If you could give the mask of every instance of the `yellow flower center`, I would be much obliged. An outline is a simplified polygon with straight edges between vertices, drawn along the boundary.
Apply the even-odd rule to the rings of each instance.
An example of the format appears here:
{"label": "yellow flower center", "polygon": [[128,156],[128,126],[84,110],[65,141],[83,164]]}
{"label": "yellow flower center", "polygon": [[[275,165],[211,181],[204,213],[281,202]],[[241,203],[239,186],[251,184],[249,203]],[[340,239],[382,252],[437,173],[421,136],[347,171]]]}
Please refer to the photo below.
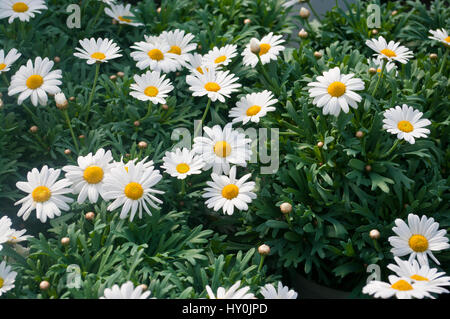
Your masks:
{"label": "yellow flower center", "polygon": [[28,88],[33,90],[38,88],[42,85],[44,81],[42,76],[38,75],[32,75],[27,79],[26,84]]}
{"label": "yellow flower center", "polygon": [[402,279],[400,280],[399,280],[395,283],[391,285],[391,288],[402,291],[406,291],[413,290],[413,288],[411,284],[410,284],[406,281]]}
{"label": "yellow flower center", "polygon": [[327,90],[330,95],[334,97],[339,97],[343,95],[346,91],[346,85],[343,83],[339,81],[335,81],[329,85],[328,90]]}
{"label": "yellow flower center", "polygon": [[415,274],[410,277],[410,278],[417,281],[429,281],[429,279],[425,277],[421,276],[417,274]]}
{"label": "yellow flower center", "polygon": [[155,86],[149,86],[144,90],[144,94],[150,97],[154,97],[157,96],[157,95],[159,91]]}
{"label": "yellow flower center", "polygon": [[227,157],[231,152],[231,146],[225,141],[220,141],[215,144],[213,148],[215,154],[220,157]]}
{"label": "yellow flower center", "polygon": [[226,56],[222,55],[224,56],[221,56],[215,59],[214,61],[216,64],[224,62],[226,60]]}
{"label": "yellow flower center", "polygon": [[148,52],[148,56],[153,60],[155,60],[159,61],[164,59],[164,56],[162,52],[158,49],[153,49]]}
{"label": "yellow flower center", "polygon": [[448,43],[450,43],[450,36],[447,37],[443,40],[446,41]]}
{"label": "yellow flower center", "polygon": [[124,191],[125,195],[129,198],[135,200],[137,200],[142,197],[142,196],[144,192],[143,188],[140,184],[135,182],[130,182],[132,183],[127,184]]}
{"label": "yellow flower center", "polygon": [[131,19],[123,18],[123,16],[118,16],[118,19],[121,21],[130,23],[131,22],[133,21]]}
{"label": "yellow flower center", "polygon": [[228,184],[230,185],[226,185],[222,190],[222,196],[230,200],[238,196],[239,192],[239,188],[236,185],[232,184]]}
{"label": "yellow flower center", "polygon": [[175,46],[172,46],[170,50],[167,52],[179,55],[181,55],[181,48],[179,46],[173,45]]}
{"label": "yellow flower center", "polygon": [[401,131],[408,133],[414,130],[414,128],[412,124],[408,121],[404,120],[400,121],[399,121],[397,125],[398,129]]}
{"label": "yellow flower center", "polygon": [[97,166],[88,166],[84,171],[83,176],[86,181],[90,184],[96,184],[102,181],[103,179],[104,173],[102,168]]}
{"label": "yellow flower center", "polygon": [[220,90],[221,88],[217,83],[213,82],[209,82],[204,85],[206,86],[204,86],[207,91],[211,91],[216,92]]}
{"label": "yellow flower center", "polygon": [[106,55],[104,53],[100,52],[96,52],[91,55],[91,56],[93,59],[102,60],[106,58]]}
{"label": "yellow flower center", "polygon": [[249,107],[246,112],[246,115],[249,116],[253,116],[257,114],[258,114],[261,109],[261,107],[257,105],[252,105],[254,106]]}
{"label": "yellow flower center", "polygon": [[24,12],[28,11],[29,8],[28,5],[23,2],[16,2],[12,7],[13,11],[21,13]]}
{"label": "yellow flower center", "polygon": [[391,57],[395,57],[397,56],[395,52],[391,50],[386,48],[386,49],[381,50],[380,52],[386,56]]}
{"label": "yellow flower center", "polygon": [[0,71],[6,68],[7,65],[3,63],[0,63]]}
{"label": "yellow flower center", "polygon": [[1,276],[0,278],[0,288],[2,288],[4,284],[4,280]]}
{"label": "yellow flower center", "polygon": [[35,202],[45,202],[50,199],[51,195],[51,192],[49,188],[45,186],[39,186],[35,188],[32,193],[32,197]]}
{"label": "yellow flower center", "polygon": [[127,174],[129,170],[127,166],[124,167],[127,172]]}
{"label": "yellow flower center", "polygon": [[424,236],[420,235],[414,235],[410,237],[409,241],[409,245],[412,250],[416,252],[423,252],[427,250],[428,248],[428,241]]}
{"label": "yellow flower center", "polygon": [[183,174],[189,171],[190,170],[190,166],[188,164],[184,163],[181,163],[176,166],[176,170],[181,174]]}
{"label": "yellow flower center", "polygon": [[201,67],[197,67],[196,69],[199,73],[204,74],[204,73]]}
{"label": "yellow flower center", "polygon": [[259,54],[260,56],[265,54],[269,51],[271,47],[270,44],[266,44],[262,43],[261,45],[260,43],[260,50]]}

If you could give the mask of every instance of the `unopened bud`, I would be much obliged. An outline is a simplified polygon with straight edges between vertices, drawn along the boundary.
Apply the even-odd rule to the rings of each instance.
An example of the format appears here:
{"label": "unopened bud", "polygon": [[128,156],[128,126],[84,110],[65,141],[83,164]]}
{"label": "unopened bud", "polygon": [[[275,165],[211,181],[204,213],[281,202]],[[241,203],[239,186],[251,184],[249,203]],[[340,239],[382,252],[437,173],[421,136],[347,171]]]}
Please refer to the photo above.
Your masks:
{"label": "unopened bud", "polygon": [[372,169],[371,165],[366,165],[365,168],[366,171],[368,172],[372,171]]}
{"label": "unopened bud", "polygon": [[270,247],[268,245],[264,244],[263,244],[258,247],[258,253],[261,255],[265,256],[269,254],[270,252]]}
{"label": "unopened bud", "polygon": [[71,154],[71,150],[69,149],[65,149],[64,152],[65,155],[70,155]]}
{"label": "unopened bud", "polygon": [[83,135],[79,135],[79,139],[84,139],[85,137],[85,135],[81,134]]}
{"label": "unopened bud", "polygon": [[114,81],[118,78],[117,77],[116,75],[112,75],[108,78],[112,81]]}
{"label": "unopened bud", "polygon": [[376,229],[372,229],[369,234],[370,238],[375,239],[379,239],[380,237],[380,232]]}
{"label": "unopened bud", "polygon": [[4,104],[3,105],[3,101],[0,97],[0,109],[3,108]]}
{"label": "unopened bud", "polygon": [[140,125],[140,121],[134,121],[133,125],[136,127],[139,127]]}
{"label": "unopened bud", "polygon": [[61,61],[60,57],[56,56],[55,56],[53,60],[54,60],[55,63],[59,63]]}
{"label": "unopened bud", "polygon": [[69,97],[70,102],[71,101],[75,101],[75,97],[74,96],[70,96],[72,97]]}
{"label": "unopened bud", "polygon": [[323,58],[321,57],[323,56],[321,52],[317,51],[314,52],[314,57],[317,59]]}
{"label": "unopened bud", "polygon": [[55,100],[57,108],[61,110],[66,110],[68,106],[68,102],[64,94],[65,93],[60,92],[60,93],[55,94]]}
{"label": "unopened bud", "polygon": [[364,135],[365,134],[361,131],[357,131],[355,135],[357,138],[362,138]]}
{"label": "unopened bud", "polygon": [[251,21],[249,18],[247,18],[244,20],[244,24],[248,24],[252,22]]}
{"label": "unopened bud", "polygon": [[436,53],[431,53],[429,56],[430,59],[433,60],[437,60],[438,56]]}
{"label": "unopened bud", "polygon": [[61,239],[61,244],[65,246],[66,244],[67,246],[70,242],[70,238],[69,237],[65,237]]}
{"label": "unopened bud", "polygon": [[93,220],[95,217],[95,213],[93,212],[89,212],[85,214],[85,218],[88,220]]}
{"label": "unopened bud", "polygon": [[158,7],[157,9],[157,13],[160,13],[161,11],[161,7]]}
{"label": "unopened bud", "polygon": [[322,141],[320,141],[317,143],[317,147],[319,148],[322,148],[324,144]]}
{"label": "unopened bud", "polygon": [[252,38],[250,41],[250,51],[254,54],[259,54],[260,52],[260,46],[259,42],[256,38]]}
{"label": "unopened bud", "polygon": [[45,281],[41,281],[39,286],[41,290],[43,290],[44,291],[49,289],[50,288],[50,284],[49,282],[44,280]]}
{"label": "unopened bud", "polygon": [[305,39],[308,37],[308,32],[307,32],[303,29],[301,29],[298,34],[299,37]]}
{"label": "unopened bud", "polygon": [[392,11],[391,15],[394,16],[399,12],[397,10],[393,10],[395,11]]}
{"label": "unopened bud", "polygon": [[118,77],[123,78],[125,74],[124,72],[120,71],[119,71],[116,73]]}
{"label": "unopened bud", "polygon": [[138,147],[141,149],[143,149],[147,148],[148,144],[144,141],[142,141],[138,143]]}
{"label": "unopened bud", "polygon": [[116,25],[118,23],[116,19],[112,19],[112,22],[110,22],[114,25]]}
{"label": "unopened bud", "polygon": [[371,32],[371,34],[376,35],[378,34],[378,30],[376,29],[372,29]]}
{"label": "unopened bud", "polygon": [[169,106],[167,104],[163,104],[161,105],[162,109],[167,110],[169,109]]}
{"label": "unopened bud", "polygon": [[299,14],[301,18],[305,19],[309,18],[310,14],[310,11],[304,7],[303,6],[300,10]]}
{"label": "unopened bud", "polygon": [[36,133],[38,131],[38,127],[34,125],[35,126],[31,126],[29,130],[30,130],[31,133]]}
{"label": "unopened bud", "polygon": [[292,210],[292,205],[290,204],[291,203],[285,202],[280,205],[280,211],[284,214],[289,214]]}
{"label": "unopened bud", "polygon": [[377,73],[377,69],[372,67],[368,69],[369,73],[369,74],[373,75]]}
{"label": "unopened bud", "polygon": [[148,288],[148,286],[144,284],[141,284],[140,286],[142,290],[142,291],[146,291]]}

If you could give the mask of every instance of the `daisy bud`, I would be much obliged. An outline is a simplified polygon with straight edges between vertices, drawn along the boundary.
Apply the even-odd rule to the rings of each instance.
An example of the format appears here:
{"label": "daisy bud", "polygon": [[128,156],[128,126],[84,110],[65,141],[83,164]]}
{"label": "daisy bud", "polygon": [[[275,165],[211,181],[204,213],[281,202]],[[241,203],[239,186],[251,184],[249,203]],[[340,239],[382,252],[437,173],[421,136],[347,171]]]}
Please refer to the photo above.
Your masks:
{"label": "daisy bud", "polygon": [[317,143],[317,147],[322,148],[324,144],[322,141],[320,141]]}
{"label": "daisy bud", "polygon": [[355,135],[357,138],[362,138],[364,135],[365,134],[361,131],[357,131]]}
{"label": "daisy bud", "polygon": [[373,75],[377,73],[377,69],[372,67],[368,69],[369,73],[369,74]]}
{"label": "daisy bud", "polygon": [[140,121],[134,121],[134,123],[133,123],[135,127],[139,127],[140,125]]}
{"label": "daisy bud", "polygon": [[251,20],[247,18],[244,20],[244,24],[248,24],[251,23]]}
{"label": "daisy bud", "polygon": [[250,51],[254,54],[259,54],[260,52],[260,47],[259,42],[256,38],[252,38],[250,42]]}
{"label": "daisy bud", "polygon": [[201,50],[202,48],[201,44],[200,44],[197,46],[198,50]]}
{"label": "daisy bud", "polygon": [[372,169],[371,165],[366,165],[365,168],[366,171],[369,172],[372,170]]}
{"label": "daisy bud", "polygon": [[162,109],[167,110],[169,109],[169,106],[166,104],[162,104],[161,108],[162,106]]}
{"label": "daisy bud", "polygon": [[61,110],[66,110],[68,106],[68,102],[64,94],[65,93],[60,92],[60,93],[55,94],[55,100],[57,108]]}
{"label": "daisy bud", "polygon": [[112,24],[115,25],[118,23],[116,19],[112,19]]}
{"label": "daisy bud", "polygon": [[378,34],[378,30],[377,29],[373,29],[372,31],[371,29],[371,34],[373,35],[377,35]]}
{"label": "daisy bud", "polygon": [[323,56],[321,52],[317,51],[315,52],[314,53],[314,57],[317,59],[319,59]]}
{"label": "daisy bud", "polygon": [[60,57],[56,56],[55,56],[53,60],[54,60],[55,63],[59,63],[61,61]]}
{"label": "daisy bud", "polygon": [[118,77],[123,78],[125,74],[124,72],[120,71],[118,71],[117,74]]}
{"label": "daisy bud", "polygon": [[95,217],[95,213],[93,212],[89,212],[85,214],[85,218],[88,220],[93,220]]}
{"label": "daisy bud", "polygon": [[75,97],[74,96],[70,96],[72,97],[69,97],[70,102],[71,101],[75,101]]}
{"label": "daisy bud", "polygon": [[289,214],[292,210],[292,205],[290,204],[291,203],[285,202],[280,205],[280,211],[284,214]]}
{"label": "daisy bud", "polygon": [[126,157],[130,157],[132,155],[130,153],[126,153],[125,156]]}
{"label": "daisy bud", "polygon": [[157,9],[157,13],[160,13],[161,11],[161,7],[158,7]]}
{"label": "daisy bud", "polygon": [[376,229],[372,229],[374,230],[371,230],[369,234],[370,238],[375,239],[379,239],[380,237],[380,232]]}
{"label": "daisy bud", "polygon": [[114,81],[118,78],[117,77],[116,75],[112,75],[108,78],[112,81]]}
{"label": "daisy bud", "polygon": [[258,247],[258,252],[259,254],[264,256],[269,254],[270,252],[270,247],[268,245],[264,244]]}
{"label": "daisy bud", "polygon": [[65,237],[61,239],[61,244],[64,246],[69,244],[70,242],[70,238],[66,237]]}
{"label": "daisy bud", "polygon": [[70,155],[71,154],[71,150],[70,149],[66,149],[65,151],[64,149],[64,154],[66,155]]}
{"label": "daisy bud", "polygon": [[146,291],[148,288],[148,286],[144,284],[141,284],[140,286],[142,289],[142,291]]}
{"label": "daisy bud", "polygon": [[79,135],[79,139],[84,139],[85,137],[85,135],[81,134],[83,135]]}
{"label": "daisy bud", "polygon": [[141,149],[143,149],[147,148],[148,144],[144,141],[142,141],[138,143],[138,147]]}
{"label": "daisy bud", "polygon": [[50,288],[50,284],[49,282],[44,280],[45,281],[41,281],[39,286],[41,290],[43,290],[44,291],[49,289]]}
{"label": "daisy bud", "polygon": [[176,72],[176,75],[177,77],[181,75],[181,73],[180,72]]}
{"label": "daisy bud", "polygon": [[390,14],[393,16],[395,16],[398,12],[399,11],[395,10]]}
{"label": "daisy bud", "polygon": [[38,131],[38,127],[34,125],[35,126],[31,126],[29,130],[30,130],[31,133],[36,133]]}
{"label": "daisy bud", "polygon": [[429,56],[430,59],[433,60],[437,60],[438,56],[436,53],[431,53]]}
{"label": "daisy bud", "polygon": [[304,39],[306,39],[308,36],[308,32],[307,32],[303,29],[301,29],[298,34],[298,36]]}
{"label": "daisy bud", "polygon": [[0,97],[0,109],[3,108],[3,104],[4,106],[3,101]]}
{"label": "daisy bud", "polygon": [[299,14],[301,18],[305,19],[309,18],[310,14],[310,11],[304,7],[303,6],[300,10]]}

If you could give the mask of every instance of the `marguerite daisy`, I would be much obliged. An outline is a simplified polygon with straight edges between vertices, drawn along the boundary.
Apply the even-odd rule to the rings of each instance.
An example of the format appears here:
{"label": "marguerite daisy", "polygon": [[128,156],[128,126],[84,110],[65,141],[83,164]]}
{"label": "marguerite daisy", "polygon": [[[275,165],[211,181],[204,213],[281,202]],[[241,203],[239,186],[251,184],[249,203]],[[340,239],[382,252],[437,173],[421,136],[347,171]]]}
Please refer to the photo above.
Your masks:
{"label": "marguerite daisy", "polygon": [[8,242],[10,239],[13,232],[14,231],[10,228],[12,224],[11,220],[6,216],[2,216],[4,217],[0,218],[0,250],[2,250],[2,244]]}
{"label": "marguerite daisy", "polygon": [[388,44],[386,41],[381,35],[378,39],[374,39],[366,40],[366,45],[378,53],[373,54],[388,61],[397,61],[401,63],[406,64],[409,59],[413,57],[413,52],[404,46],[401,46],[400,43],[392,41],[392,39]]}
{"label": "marguerite daisy", "polygon": [[35,14],[36,13],[40,14],[42,9],[46,11],[47,7],[44,0],[23,0],[19,1],[13,0],[0,0],[0,19],[7,18],[10,25],[17,17],[22,22],[26,21],[29,22],[30,18],[34,18]]}
{"label": "marguerite daisy", "polygon": [[388,276],[389,283],[375,280],[371,281],[365,286],[363,287],[362,292],[366,294],[374,295],[375,298],[381,298],[385,299],[390,298],[394,296],[399,299],[413,299],[411,298],[421,299],[425,297],[434,298],[428,291],[427,287],[419,283],[415,282],[411,279],[407,277],[399,277],[392,275]]}
{"label": "marguerite daisy", "polygon": [[243,122],[241,123],[245,124],[250,121],[252,122],[259,123],[261,117],[265,116],[267,112],[274,111],[276,108],[272,106],[274,104],[278,102],[278,100],[273,98],[273,94],[269,91],[265,90],[263,92],[255,93],[248,94],[243,97],[236,103],[236,107],[233,107],[229,112],[229,117],[233,118],[232,123]]}
{"label": "marguerite daisy", "polygon": [[131,11],[131,4],[124,5],[120,4],[114,5],[115,4],[110,4],[110,8],[105,8],[105,13],[109,16],[116,20],[119,24],[125,24],[133,26],[142,26],[143,24],[135,21],[135,17],[133,13]]}
{"label": "marguerite daisy", "polygon": [[432,123],[427,119],[421,119],[423,114],[422,112],[415,110],[404,103],[402,107],[398,106],[394,108],[389,109],[384,112],[383,128],[392,134],[397,134],[397,138],[405,140],[411,144],[415,144],[415,138],[427,137],[431,130],[424,128]]}
{"label": "marguerite daisy", "polygon": [[170,45],[170,50],[167,52],[177,55],[180,62],[180,64],[177,69],[180,70],[182,66],[185,66],[191,51],[195,50],[198,44],[194,43],[189,43],[194,39],[194,35],[190,33],[185,34],[185,31],[177,29],[173,31],[163,31],[160,36],[164,41]]}
{"label": "marguerite daisy", "polygon": [[177,70],[180,64],[179,58],[177,54],[171,52],[171,46],[159,37],[155,37],[146,42],[142,41],[135,43],[131,48],[138,50],[133,52],[129,55],[137,62],[136,66],[142,70],[148,68],[155,71],[161,71],[165,73],[173,72]]}
{"label": "marguerite daisy", "polygon": [[148,71],[142,75],[135,75],[134,77],[135,83],[131,84],[130,88],[132,89],[130,95],[142,101],[150,101],[154,104],[165,104],[166,102],[165,98],[167,97],[169,92],[173,90],[174,87],[171,84],[170,80],[165,78],[165,74],[161,75],[159,71]]}
{"label": "marguerite daisy", "polygon": [[217,100],[221,102],[225,102],[225,97],[229,98],[231,93],[236,91],[241,85],[238,83],[234,83],[239,79],[234,74],[230,74],[229,71],[220,71],[211,66],[203,66],[201,68],[202,72],[195,70],[189,75],[186,76],[186,81],[191,91],[193,91],[193,96],[202,96],[207,95],[209,99],[213,102]]}
{"label": "marguerite daisy", "polygon": [[231,59],[237,55],[237,45],[232,45],[228,44],[221,48],[215,47],[207,53],[204,57],[204,64],[211,65],[219,66],[220,65],[226,66],[227,65],[231,62]]}
{"label": "marguerite daisy", "polygon": [[14,288],[15,286],[14,284],[17,273],[13,271],[11,271],[11,267],[6,265],[6,261],[2,261],[0,264],[0,296],[10,290]]}
{"label": "marguerite daisy", "polygon": [[[259,54],[262,64],[267,64],[272,60],[276,60],[280,52],[286,48],[281,45],[284,41],[281,35],[275,35],[271,32],[265,36],[259,41],[257,41],[260,49]],[[243,64],[247,66],[255,67],[259,61],[257,55],[251,52],[250,43],[248,43],[242,54],[243,58]]]}
{"label": "marguerite daisy", "polygon": [[267,284],[263,287],[262,287],[260,291],[261,295],[263,295],[264,299],[296,299],[298,295],[298,293],[293,290],[289,290],[288,286],[283,286],[281,282],[278,282],[278,289],[277,289],[271,284]]}
{"label": "marguerite daisy", "polygon": [[362,80],[358,78],[353,78],[354,74],[341,74],[340,69],[336,67],[328,71],[325,71],[322,76],[317,77],[317,82],[308,83],[308,86],[313,87],[309,89],[310,97],[314,98],[313,103],[318,107],[323,109],[323,115],[331,114],[335,116],[339,116],[341,109],[345,113],[349,113],[349,106],[357,108],[357,102],[360,102],[362,99],[360,95],[354,92],[355,91],[364,90],[364,84]]}
{"label": "marguerite daisy", "polygon": [[160,167],[166,170],[165,171],[173,177],[177,177],[179,179],[185,179],[189,175],[196,174],[200,174],[204,163],[199,155],[195,155],[195,151],[191,151],[186,148],[182,149],[178,148],[173,152],[166,152],[163,158],[163,165]]}
{"label": "marguerite daisy", "polygon": [[215,295],[214,293],[209,285],[206,286],[206,290],[210,299],[255,299],[254,295],[253,293],[249,293],[247,292],[251,289],[248,286],[237,289],[240,287],[241,281],[238,281],[227,290],[225,288],[221,287],[217,288],[217,292]]}
{"label": "marguerite daisy", "polygon": [[[378,57],[379,58],[373,58],[368,60],[369,64],[370,65],[374,67],[377,71],[377,73],[381,73],[382,69],[383,59]],[[397,65],[395,63],[391,62],[387,62],[385,68],[387,72],[389,72],[394,69],[397,69]]]}
{"label": "marguerite daisy", "polygon": [[438,41],[448,46],[450,45],[450,36],[449,36],[447,31],[443,28],[441,29],[433,30],[429,30],[429,32],[433,35],[428,37],[430,38],[430,39]]}
{"label": "marguerite daisy", "polygon": [[151,292],[149,291],[144,292],[141,285],[134,287],[134,285],[130,280],[121,286],[115,285],[111,288],[106,288],[104,291],[104,296],[100,297],[100,299],[146,299],[150,296]]}
{"label": "marguerite daisy", "polygon": [[87,64],[102,63],[122,56],[122,54],[119,54],[120,48],[111,40],[106,38],[104,39],[99,38],[96,40],[93,38],[89,39],[85,39],[78,41],[82,48],[76,48],[76,50],[80,52],[73,53],[76,57],[87,60]]}
{"label": "marguerite daisy", "polygon": [[32,60],[28,60],[26,65],[22,65],[20,68],[12,78],[11,83],[8,89],[8,95],[11,96],[20,93],[17,103],[20,105],[26,99],[31,96],[31,101],[34,106],[47,104],[48,98],[47,93],[52,94],[57,94],[60,90],[59,86],[62,82],[58,79],[62,78],[61,70],[56,70],[50,71],[55,63],[47,58],[36,57],[33,65]]}
{"label": "marguerite daisy", "polygon": [[187,57],[187,62],[186,66],[190,71],[195,70],[196,70],[202,74],[203,74],[202,66],[204,66],[203,56],[202,55],[197,53],[192,53],[194,54],[188,54]]}
{"label": "marguerite daisy", "polygon": [[62,170],[49,168],[45,164],[40,172],[34,167],[27,175],[27,182],[17,182],[16,187],[29,194],[26,197],[16,202],[15,205],[22,204],[22,206],[18,212],[20,218],[23,214],[23,219],[27,220],[32,211],[36,209],[37,218],[42,222],[45,223],[48,218],[52,219],[56,216],[60,216],[62,210],[66,211],[70,209],[68,203],[73,202],[73,199],[63,195],[73,192],[69,187],[71,183],[68,179],[57,180]]}
{"label": "marguerite daisy", "polygon": [[149,215],[152,215],[147,205],[148,204],[154,208],[158,208],[154,202],[161,204],[162,202],[151,193],[163,194],[164,192],[151,188],[160,181],[162,177],[158,171],[152,166],[146,169],[142,162],[135,163],[130,161],[127,166],[119,166],[112,168],[110,174],[105,178],[104,187],[105,192],[104,196],[109,199],[114,201],[108,206],[107,210],[112,211],[122,206],[120,218],[125,219],[130,212],[130,221],[132,221],[137,211],[139,211],[139,218],[142,218],[142,212],[143,208]]}
{"label": "marguerite daisy", "polygon": [[0,73],[6,72],[10,70],[10,66],[21,56],[21,53],[18,53],[17,49],[14,48],[10,50],[6,56],[4,50],[0,50]]}
{"label": "marguerite daisy", "polygon": [[203,128],[207,136],[207,137],[200,136],[194,138],[193,151],[201,155],[205,165],[203,169],[207,170],[213,167],[213,172],[217,174],[221,174],[223,170],[227,175],[230,170],[230,164],[233,164],[246,167],[246,162],[250,160],[252,152],[250,148],[251,139],[247,138],[244,134],[232,129],[232,124],[228,123],[223,129],[219,125],[215,125],[213,128],[205,127]]}
{"label": "marguerite daisy", "polygon": [[415,257],[421,265],[428,265],[428,256],[434,260],[439,265],[438,261],[434,256],[432,251],[438,251],[446,249],[450,247],[449,240],[446,236],[446,230],[444,229],[438,231],[439,225],[433,218],[427,218],[424,214],[420,220],[418,215],[410,214],[408,216],[408,225],[401,219],[396,219],[395,222],[396,226],[392,230],[399,236],[391,236],[388,239],[392,247],[391,252],[396,256],[402,257],[400,256],[410,255],[409,259],[410,263]]}
{"label": "marguerite daisy", "polygon": [[239,210],[248,210],[248,206],[247,203],[249,203],[256,198],[256,194],[252,192],[255,186],[255,182],[246,182],[247,179],[250,178],[251,174],[245,175],[239,179],[236,179],[236,166],[234,166],[230,169],[229,176],[224,175],[220,176],[214,173],[210,174],[213,181],[208,181],[207,184],[210,187],[204,188],[205,192],[201,197],[209,199],[205,202],[208,208],[212,208],[217,212],[221,207],[224,214],[232,215],[235,207]]}
{"label": "marguerite daisy", "polygon": [[78,198],[77,200],[79,204],[83,203],[88,198],[91,203],[96,203],[98,199],[99,195],[104,198],[103,182],[111,167],[111,163],[113,160],[111,151],[106,151],[101,148],[93,156],[92,152],[85,156],[79,156],[77,160],[79,166],[71,165],[63,166],[62,170],[66,172],[65,177],[72,182],[72,189],[74,194],[78,194]]}
{"label": "marguerite daisy", "polygon": [[28,240],[29,237],[33,237],[29,235],[23,235],[26,231],[26,229],[20,230],[11,229],[11,233],[9,234],[9,238],[8,242],[14,244],[16,244],[20,242]]}

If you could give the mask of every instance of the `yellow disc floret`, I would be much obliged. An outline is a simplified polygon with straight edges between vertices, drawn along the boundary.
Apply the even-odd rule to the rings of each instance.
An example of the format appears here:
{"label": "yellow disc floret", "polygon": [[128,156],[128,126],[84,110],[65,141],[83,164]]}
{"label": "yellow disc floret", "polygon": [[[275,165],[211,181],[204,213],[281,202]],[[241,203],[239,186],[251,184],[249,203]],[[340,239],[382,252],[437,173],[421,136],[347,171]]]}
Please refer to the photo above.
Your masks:
{"label": "yellow disc floret", "polygon": [[51,192],[49,188],[45,186],[39,186],[35,188],[32,193],[32,197],[35,202],[40,202],[38,203],[45,202],[50,199],[51,195]]}
{"label": "yellow disc floret", "polygon": [[86,181],[87,183],[92,184],[97,184],[103,180],[104,172],[102,168],[98,166],[89,166],[84,170],[83,177]]}
{"label": "yellow disc floret", "polygon": [[130,182],[132,183],[127,184],[125,188],[124,192],[127,197],[131,199],[136,200],[140,199],[143,195],[144,191],[142,186],[141,185],[141,184],[134,182]]}
{"label": "yellow disc floret", "polygon": [[392,283],[391,288],[402,291],[406,291],[413,290],[413,288],[411,284],[406,281],[402,279],[400,280],[399,280],[393,284]]}
{"label": "yellow disc floret", "polygon": [[334,81],[336,82],[331,83],[328,88],[327,90],[329,94],[333,97],[339,97],[343,95],[346,91],[346,85],[343,83],[339,81]]}
{"label": "yellow disc floret", "polygon": [[215,59],[214,61],[216,64],[224,62],[226,60],[226,56],[224,55],[222,56],[221,56]]}
{"label": "yellow disc floret", "polygon": [[391,50],[386,48],[386,49],[381,50],[380,52],[386,56],[391,57],[395,57],[397,56],[395,52]]}
{"label": "yellow disc floret", "polygon": [[150,97],[154,97],[157,96],[157,95],[159,91],[155,86],[149,86],[144,90],[144,94]]}
{"label": "yellow disc floret", "polygon": [[421,276],[417,274],[415,274],[410,277],[410,278],[417,281],[429,281],[429,279],[425,277]]}
{"label": "yellow disc floret", "polygon": [[231,148],[230,144],[225,141],[220,141],[215,144],[213,148],[215,154],[220,157],[227,157],[231,152]]}
{"label": "yellow disc floret", "polygon": [[26,84],[28,88],[33,90],[38,88],[41,87],[44,81],[42,76],[38,75],[32,75],[27,79]]}
{"label": "yellow disc floret", "polygon": [[164,59],[164,54],[158,49],[153,49],[148,52],[148,56],[153,60],[159,61]]}
{"label": "yellow disc floret", "polygon": [[176,55],[181,55],[181,51],[182,52],[180,47],[175,45],[174,45],[170,47],[172,48],[167,52],[169,53],[178,54]]}
{"label": "yellow disc floret", "polygon": [[423,252],[427,250],[428,248],[428,242],[427,238],[422,235],[416,235],[418,234],[411,236],[409,240],[409,245],[412,250],[416,252]]}
{"label": "yellow disc floret", "polygon": [[408,121],[404,120],[398,122],[397,126],[399,130],[404,132],[407,133],[408,133],[414,130],[414,128],[412,124]]}
{"label": "yellow disc floret", "polygon": [[216,92],[220,90],[221,88],[217,83],[213,82],[209,82],[204,85],[206,86],[204,86],[207,91]]}
{"label": "yellow disc floret", "polygon": [[28,11],[29,8],[27,4],[23,2],[16,2],[12,7],[13,11],[20,13],[22,13]]}
{"label": "yellow disc floret", "polygon": [[6,68],[7,65],[3,63],[0,63],[0,71]]}
{"label": "yellow disc floret", "polygon": [[99,60],[102,60],[106,58],[106,55],[104,53],[100,52],[93,52],[95,53],[91,54],[91,58]]}
{"label": "yellow disc floret", "polygon": [[249,116],[253,116],[259,113],[261,109],[261,106],[256,105],[252,105],[254,106],[249,107],[246,112],[246,115]]}
{"label": "yellow disc floret", "polygon": [[184,163],[181,163],[176,166],[176,168],[177,172],[181,174],[183,174],[189,171],[190,170],[190,166],[188,164]]}
{"label": "yellow disc floret", "polygon": [[222,196],[227,199],[230,200],[238,196],[239,192],[239,189],[236,185],[232,184],[228,184],[230,185],[226,185],[222,190]]}
{"label": "yellow disc floret", "polygon": [[260,50],[259,54],[260,56],[265,54],[269,51],[271,47],[270,44],[267,44],[264,43],[260,44]]}

